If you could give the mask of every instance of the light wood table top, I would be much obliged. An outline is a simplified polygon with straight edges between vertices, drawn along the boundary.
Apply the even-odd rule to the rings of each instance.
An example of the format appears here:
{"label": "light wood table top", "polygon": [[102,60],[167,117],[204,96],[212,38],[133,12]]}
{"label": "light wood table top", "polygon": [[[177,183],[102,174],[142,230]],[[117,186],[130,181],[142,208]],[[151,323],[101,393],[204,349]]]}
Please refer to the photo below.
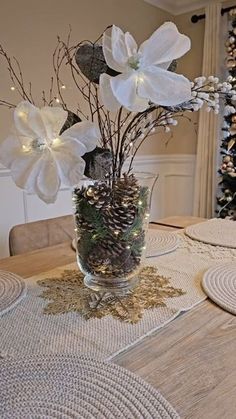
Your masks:
{"label": "light wood table top", "polygon": [[[114,362],[136,373],[161,391],[179,413],[182,418],[191,419],[236,419],[236,317],[224,311],[207,300],[195,308],[181,315],[175,320],[115,358]],[[7,270],[18,274],[25,278],[73,262],[76,258],[70,242],[66,242],[59,245],[46,248],[29,253],[0,260],[0,269]],[[183,227],[183,223],[190,222],[189,217],[177,228]],[[173,226],[182,221],[174,219]],[[202,220],[194,218],[193,223]]]}
{"label": "light wood table top", "polygon": [[158,227],[156,228],[164,229],[164,228],[169,230],[178,229],[184,228],[190,225],[196,224],[207,220],[204,218],[197,217],[191,216],[171,216],[173,217],[168,217],[160,219],[159,219],[151,225]]}

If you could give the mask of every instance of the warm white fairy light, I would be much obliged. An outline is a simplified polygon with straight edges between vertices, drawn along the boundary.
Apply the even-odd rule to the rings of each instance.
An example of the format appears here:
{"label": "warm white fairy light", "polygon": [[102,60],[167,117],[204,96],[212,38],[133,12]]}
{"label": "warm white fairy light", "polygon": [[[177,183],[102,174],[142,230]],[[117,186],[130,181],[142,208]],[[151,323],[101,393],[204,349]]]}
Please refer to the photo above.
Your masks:
{"label": "warm white fairy light", "polygon": [[119,230],[115,230],[114,233],[116,235],[120,234],[119,233]]}
{"label": "warm white fairy light", "polygon": [[144,203],[140,200],[138,202],[139,207],[140,206]]}
{"label": "warm white fairy light", "polygon": [[58,145],[61,143],[60,137],[59,139],[58,137],[52,140],[52,144],[53,146]]}
{"label": "warm white fairy light", "polygon": [[144,80],[143,76],[138,76],[138,81],[142,83],[144,82]]}
{"label": "warm white fairy light", "polygon": [[61,89],[66,89],[66,86],[63,84],[61,87]]}
{"label": "warm white fairy light", "polygon": [[28,152],[32,150],[30,146],[31,145],[27,145],[23,144],[22,147],[23,152]]}
{"label": "warm white fairy light", "polygon": [[11,86],[10,89],[11,91],[15,91],[15,87],[13,86]]}
{"label": "warm white fairy light", "polygon": [[56,98],[55,101],[56,103],[60,103],[60,102],[59,98]]}
{"label": "warm white fairy light", "polygon": [[19,117],[26,122],[27,120],[27,116],[28,116],[26,112],[20,111],[19,110],[18,115]]}

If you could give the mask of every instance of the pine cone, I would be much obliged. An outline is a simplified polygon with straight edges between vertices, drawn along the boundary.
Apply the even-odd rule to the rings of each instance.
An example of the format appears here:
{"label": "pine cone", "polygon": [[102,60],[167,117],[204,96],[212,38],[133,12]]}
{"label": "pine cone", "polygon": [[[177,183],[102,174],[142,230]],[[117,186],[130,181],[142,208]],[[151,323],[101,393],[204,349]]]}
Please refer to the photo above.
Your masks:
{"label": "pine cone", "polygon": [[75,213],[77,213],[79,205],[79,204],[84,198],[84,194],[85,188],[83,187],[79,188],[75,188],[73,193],[72,200],[74,203]]}
{"label": "pine cone", "polygon": [[108,259],[113,260],[111,259],[116,259],[121,255],[124,250],[130,250],[126,248],[128,247],[126,242],[121,240],[117,240],[116,237],[111,236],[107,236],[105,240],[101,240],[94,250],[90,253],[89,257],[90,261],[92,259],[96,259],[103,260]]}
{"label": "pine cone", "polygon": [[111,198],[111,189],[106,183],[102,182],[97,182],[92,185],[89,186],[82,191],[83,195],[86,199],[89,204],[94,206],[98,209],[100,209],[109,205]]}
{"label": "pine cone", "polygon": [[79,231],[83,230],[84,231],[92,232],[94,230],[94,226],[79,215],[76,215],[75,217],[75,221],[76,227]]}
{"label": "pine cone", "polygon": [[119,233],[123,233],[127,231],[127,229],[131,227],[134,222],[136,213],[136,210],[134,206],[129,205],[128,209],[124,206],[114,205],[106,209],[103,213],[103,218],[104,226],[114,234],[118,236]]}
{"label": "pine cone", "polygon": [[88,264],[94,268],[97,266],[106,265],[104,266],[112,265],[119,260],[121,254],[126,251],[129,256],[131,250],[127,246],[126,242],[122,240],[117,240],[117,238],[113,236],[107,236],[105,240],[100,240],[96,246],[90,253],[88,257]]}
{"label": "pine cone", "polygon": [[108,277],[114,277],[126,275],[130,273],[138,266],[140,262],[140,258],[133,255],[127,245],[124,241],[119,243],[114,241],[112,238],[109,244],[109,240],[102,242],[91,252],[86,261],[87,267],[92,273],[97,274],[101,274]]}
{"label": "pine cone", "polygon": [[134,205],[137,203],[139,196],[140,189],[138,185],[138,181],[137,180],[133,174],[129,175],[125,174],[124,173],[123,178],[117,179],[115,183],[114,182],[113,193],[113,200],[116,202],[125,206],[127,206],[131,204]]}

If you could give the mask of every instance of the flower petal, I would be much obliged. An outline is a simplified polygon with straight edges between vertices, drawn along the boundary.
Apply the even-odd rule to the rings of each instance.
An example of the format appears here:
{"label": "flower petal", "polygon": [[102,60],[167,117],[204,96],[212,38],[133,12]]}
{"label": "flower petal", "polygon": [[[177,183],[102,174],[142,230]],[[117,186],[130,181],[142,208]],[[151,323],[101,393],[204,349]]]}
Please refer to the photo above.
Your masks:
{"label": "flower petal", "polygon": [[125,35],[123,31],[119,28],[114,25],[112,27],[111,39],[112,53],[115,60],[115,61],[123,66],[126,66],[127,61],[129,57],[125,40]]}
{"label": "flower petal", "polygon": [[122,74],[110,79],[111,86],[113,93],[122,106],[126,108],[131,111],[144,111],[148,106],[148,102],[147,98],[142,98],[137,95],[137,88],[139,77],[139,73],[135,71],[133,71],[126,73]]}
{"label": "flower petal", "polygon": [[129,32],[124,33],[120,28],[113,25],[111,32],[111,37],[104,32],[103,39],[103,52],[108,66],[119,72],[123,72],[128,69],[128,61],[129,57],[137,54],[137,46],[136,42],[132,36]]}
{"label": "flower petal", "polygon": [[103,35],[103,44],[102,42],[103,48],[103,52],[105,59],[106,62],[109,67],[117,71],[117,72],[121,72],[125,71],[126,67],[120,63],[119,63],[114,59],[112,47],[112,43],[111,36],[110,36],[105,33]]}
{"label": "flower petal", "polygon": [[101,102],[105,107],[107,109],[112,112],[116,112],[119,108],[120,107],[120,103],[118,102],[113,94],[110,83],[111,77],[104,73],[100,76],[99,84],[100,88],[100,96]]}
{"label": "flower petal", "polygon": [[191,99],[191,88],[190,81],[184,76],[153,66],[148,70],[144,70],[143,75],[142,82],[139,82],[138,87],[138,94],[142,97],[147,98],[156,104],[166,106],[171,106],[176,105]]}
{"label": "flower petal", "polygon": [[171,22],[166,22],[159,28],[155,31],[149,39],[142,43],[139,49],[142,59],[142,68],[146,67],[150,65],[157,65],[163,63],[169,62],[182,56],[190,49],[191,45],[191,41],[186,35],[180,34],[175,24]]}
{"label": "flower petal", "polygon": [[81,156],[86,152],[92,151],[95,147],[99,138],[100,138],[100,133],[98,128],[94,123],[87,121],[83,121],[78,123],[77,123],[72,126],[68,129],[64,131],[60,137],[62,139],[66,141],[68,139],[72,139],[79,142],[82,146],[81,148],[81,152],[79,155]]}
{"label": "flower petal", "polygon": [[58,169],[55,161],[53,157],[51,152],[48,150],[40,160],[38,168],[38,174],[36,178],[35,192],[41,200],[47,203],[51,203],[55,202],[60,186],[60,179],[58,175]]}
{"label": "flower petal", "polygon": [[57,167],[50,151],[46,149],[44,152],[30,151],[32,152],[21,152],[11,163],[10,168],[12,177],[16,185],[30,193],[34,193],[39,196],[39,198],[48,203],[54,202],[60,185],[60,181],[57,172]]}
{"label": "flower petal", "polygon": [[77,184],[81,179],[84,173],[85,167],[85,161],[80,157],[81,149],[79,142],[74,140],[67,140],[63,145],[54,150],[54,157],[56,161],[59,173],[62,183],[69,186],[73,186]]}
{"label": "flower petal", "polygon": [[9,168],[14,160],[22,153],[22,146],[18,138],[14,135],[10,135],[0,143],[0,161],[5,167]]}
{"label": "flower petal", "polygon": [[137,54],[138,47],[136,42],[132,35],[128,32],[127,31],[124,35],[124,40],[127,53],[128,57],[130,57]]}
{"label": "flower petal", "polygon": [[23,101],[17,105],[14,111],[14,119],[16,128],[19,134],[29,137],[33,139],[40,138],[46,138],[47,133],[44,124],[41,114],[40,110],[29,102]]}
{"label": "flower petal", "polygon": [[59,107],[52,107],[46,106],[42,108],[41,107],[40,112],[41,116],[45,126],[45,129],[47,134],[47,138],[51,140],[52,139],[57,137],[67,118],[68,114],[68,112]]}
{"label": "flower petal", "polygon": [[68,185],[73,186],[74,186],[78,184],[83,177],[84,176],[85,166],[85,161],[81,158],[80,158],[77,164],[70,168],[69,176],[70,184]]}
{"label": "flower petal", "polygon": [[40,169],[40,165],[39,161],[41,157],[41,153],[33,152],[29,152],[27,153],[23,153],[13,161],[10,167],[12,177],[17,186],[31,193],[35,192],[35,186],[36,178]]}

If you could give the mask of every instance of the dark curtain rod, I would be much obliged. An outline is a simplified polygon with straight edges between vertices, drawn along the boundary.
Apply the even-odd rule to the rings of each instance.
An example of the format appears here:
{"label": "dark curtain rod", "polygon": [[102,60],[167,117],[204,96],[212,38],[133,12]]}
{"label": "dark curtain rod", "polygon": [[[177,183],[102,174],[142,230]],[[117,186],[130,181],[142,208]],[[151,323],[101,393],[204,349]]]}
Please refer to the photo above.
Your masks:
{"label": "dark curtain rod", "polygon": [[[205,19],[205,14],[200,14],[202,15],[194,15],[191,17],[191,21],[192,23],[196,23],[200,20]],[[236,8],[236,6],[230,6],[232,7],[222,8],[221,10],[221,14],[222,16],[226,13],[235,8]]]}

